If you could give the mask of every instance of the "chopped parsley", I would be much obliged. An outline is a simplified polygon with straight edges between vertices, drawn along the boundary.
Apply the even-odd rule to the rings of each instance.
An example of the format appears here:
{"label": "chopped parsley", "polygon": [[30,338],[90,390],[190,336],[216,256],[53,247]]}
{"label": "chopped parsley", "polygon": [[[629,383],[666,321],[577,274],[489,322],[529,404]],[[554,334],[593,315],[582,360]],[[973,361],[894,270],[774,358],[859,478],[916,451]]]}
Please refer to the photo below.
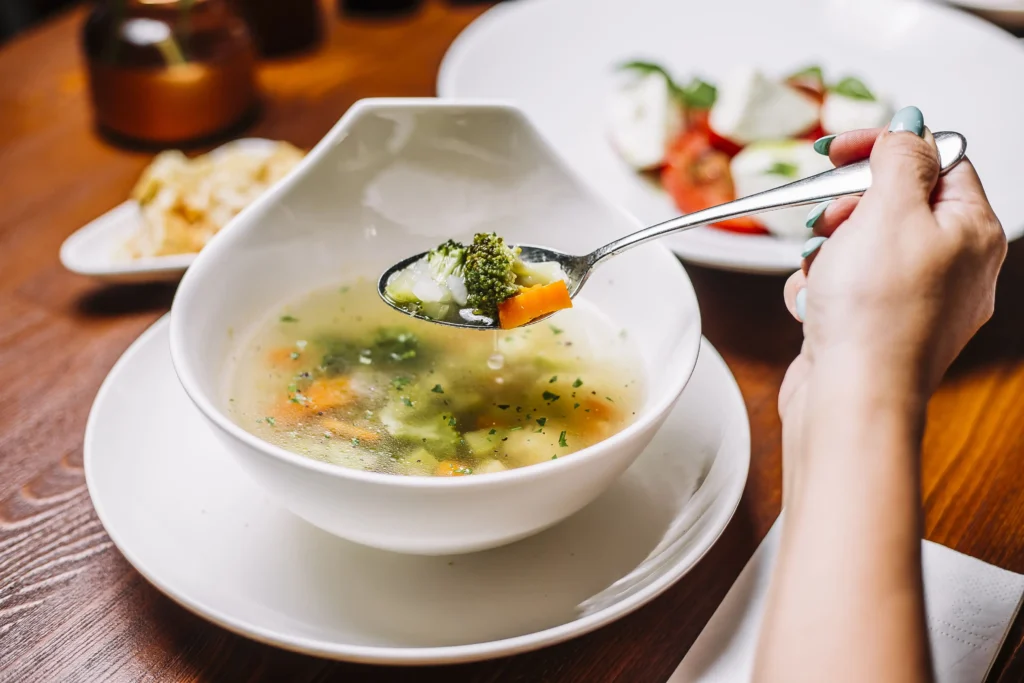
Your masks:
{"label": "chopped parsley", "polygon": [[493,429],[490,429],[488,433],[489,435],[493,435],[496,434],[496,429],[492,428]]}
{"label": "chopped parsley", "polygon": [[574,389],[575,388],[578,388],[583,385],[583,381],[579,378],[577,378],[572,385]]}
{"label": "chopped parsley", "polygon": [[444,394],[444,390],[440,384],[435,384],[435,385],[431,390],[433,393]]}
{"label": "chopped parsley", "polygon": [[557,381],[558,377],[556,374],[555,376],[553,376],[549,379],[549,383],[554,383]]}
{"label": "chopped parsley", "polygon": [[391,383],[394,388],[399,390],[403,388],[411,382],[411,378],[400,376],[393,379]]}
{"label": "chopped parsley", "polygon": [[500,404],[496,406],[496,407],[501,410],[506,410],[511,406],[508,404]]}
{"label": "chopped parsley", "polygon": [[559,400],[560,396],[549,391],[543,391],[542,397],[545,401],[549,402],[553,402]]}
{"label": "chopped parsley", "polygon": [[542,428],[546,423],[546,418],[543,417],[541,418],[536,419],[537,424],[541,426]]}
{"label": "chopped parsley", "polygon": [[448,425],[453,427],[456,426],[456,419],[454,416],[448,419]]}
{"label": "chopped parsley", "polygon": [[404,395],[401,399],[402,403],[409,407],[413,407],[413,401],[408,397],[404,397]]}
{"label": "chopped parsley", "polygon": [[264,418],[266,422],[267,423],[272,426],[276,426],[276,423],[275,418],[268,416]]}
{"label": "chopped parsley", "polygon": [[285,323],[294,323],[299,321],[296,317],[289,315],[284,315],[279,318],[280,322]]}
{"label": "chopped parsley", "polygon": [[549,325],[550,328],[553,334],[556,335],[563,334],[564,330],[553,325]]}
{"label": "chopped parsley", "polygon": [[560,434],[559,439],[559,445],[562,447],[568,447],[567,441],[566,440],[566,436],[567,432],[563,430]]}

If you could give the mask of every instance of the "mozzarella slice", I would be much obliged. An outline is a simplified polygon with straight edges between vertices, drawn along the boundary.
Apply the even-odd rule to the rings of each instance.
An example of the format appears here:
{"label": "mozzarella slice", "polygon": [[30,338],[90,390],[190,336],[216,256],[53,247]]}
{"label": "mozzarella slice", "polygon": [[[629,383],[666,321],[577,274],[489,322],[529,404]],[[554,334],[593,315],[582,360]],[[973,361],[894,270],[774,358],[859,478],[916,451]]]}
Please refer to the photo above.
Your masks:
{"label": "mozzarella slice", "polygon": [[[737,196],[742,197],[774,188],[831,169],[832,165],[827,158],[815,152],[811,142],[799,140],[757,142],[747,146],[731,160],[730,168]],[[774,236],[805,239],[810,236],[810,230],[805,226],[808,207],[792,207],[761,214],[756,217]]]}
{"label": "mozzarella slice", "polygon": [[809,130],[818,122],[819,108],[814,101],[786,84],[767,77],[756,69],[749,67],[742,67],[732,71],[719,87],[716,101],[710,113],[710,126],[719,135],[741,145],[761,140],[776,140],[796,136]]}
{"label": "mozzarella slice", "polygon": [[682,132],[684,125],[684,114],[682,106],[672,94],[668,83],[662,74],[650,73],[634,78],[625,80],[613,93],[608,102],[608,124],[612,143],[624,160],[633,167],[641,171],[663,165],[669,144]]}
{"label": "mozzarella slice", "polygon": [[821,113],[821,120],[822,126],[826,133],[837,134],[852,130],[885,126],[895,112],[886,101],[857,99],[834,93],[830,93],[826,96]]}

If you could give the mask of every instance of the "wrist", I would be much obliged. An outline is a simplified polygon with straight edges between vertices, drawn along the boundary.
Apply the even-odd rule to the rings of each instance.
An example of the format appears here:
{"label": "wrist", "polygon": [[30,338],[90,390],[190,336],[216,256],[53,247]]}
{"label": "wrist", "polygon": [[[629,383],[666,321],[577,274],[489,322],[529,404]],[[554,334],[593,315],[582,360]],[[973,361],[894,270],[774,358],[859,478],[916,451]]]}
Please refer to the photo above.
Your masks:
{"label": "wrist", "polygon": [[913,416],[922,415],[930,397],[930,393],[924,380],[921,363],[918,359],[893,351],[872,351],[861,348],[834,348],[815,354],[810,374],[810,382],[818,387],[818,392],[867,408],[873,407]]}

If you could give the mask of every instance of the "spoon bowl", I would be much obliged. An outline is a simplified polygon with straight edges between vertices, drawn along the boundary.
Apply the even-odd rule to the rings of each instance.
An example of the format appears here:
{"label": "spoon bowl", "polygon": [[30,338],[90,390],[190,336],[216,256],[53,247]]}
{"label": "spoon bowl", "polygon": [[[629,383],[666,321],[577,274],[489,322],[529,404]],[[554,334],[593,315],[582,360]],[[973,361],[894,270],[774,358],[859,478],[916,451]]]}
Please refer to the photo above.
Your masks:
{"label": "spoon bowl", "polygon": [[[535,245],[519,245],[521,259],[526,263],[557,262],[566,276],[566,282],[570,298],[576,296],[594,270],[602,261],[648,241],[703,225],[793,206],[807,205],[844,196],[861,194],[871,187],[872,179],[869,160],[865,159],[759,193],[653,225],[614,241],[588,254],[579,256]],[[425,256],[425,252],[402,260],[383,273],[378,282],[378,294],[391,307],[408,315],[434,323],[470,329],[484,330],[499,329],[498,320],[478,315],[468,308],[460,311],[461,321],[431,319],[414,308],[405,306],[389,298],[386,289],[391,277]],[[945,174],[965,158],[967,142],[964,136],[955,132],[939,132],[934,135],[939,157],[940,174]],[[533,319],[528,325],[543,321],[553,313]]]}

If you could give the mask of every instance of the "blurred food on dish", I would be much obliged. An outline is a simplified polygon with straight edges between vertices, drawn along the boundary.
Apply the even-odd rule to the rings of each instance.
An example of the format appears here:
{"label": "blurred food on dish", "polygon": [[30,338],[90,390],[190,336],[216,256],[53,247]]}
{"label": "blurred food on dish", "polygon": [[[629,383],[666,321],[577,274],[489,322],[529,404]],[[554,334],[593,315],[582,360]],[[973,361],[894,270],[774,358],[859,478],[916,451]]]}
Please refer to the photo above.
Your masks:
{"label": "blurred food on dish", "polygon": [[[717,86],[696,76],[682,82],[657,63],[636,60],[620,65],[621,77],[608,98],[607,121],[610,140],[622,160],[640,172],[653,174],[681,211],[688,214],[832,169],[827,156],[827,137],[850,130],[883,126],[893,114],[892,106],[855,77],[849,76],[830,82],[819,66],[809,66],[782,78],[772,77],[751,66],[736,67]],[[735,232],[798,238],[805,236],[805,208],[798,207],[720,222],[715,227]]]}
{"label": "blurred food on dish", "polygon": [[133,257],[147,257],[194,253],[199,252],[221,228],[272,185],[287,174],[305,156],[301,150],[286,142],[277,142],[266,149],[251,149],[239,145],[190,159],[179,151],[170,150],[160,153],[144,171],[130,195],[139,205],[142,217],[141,229],[126,246]]}

